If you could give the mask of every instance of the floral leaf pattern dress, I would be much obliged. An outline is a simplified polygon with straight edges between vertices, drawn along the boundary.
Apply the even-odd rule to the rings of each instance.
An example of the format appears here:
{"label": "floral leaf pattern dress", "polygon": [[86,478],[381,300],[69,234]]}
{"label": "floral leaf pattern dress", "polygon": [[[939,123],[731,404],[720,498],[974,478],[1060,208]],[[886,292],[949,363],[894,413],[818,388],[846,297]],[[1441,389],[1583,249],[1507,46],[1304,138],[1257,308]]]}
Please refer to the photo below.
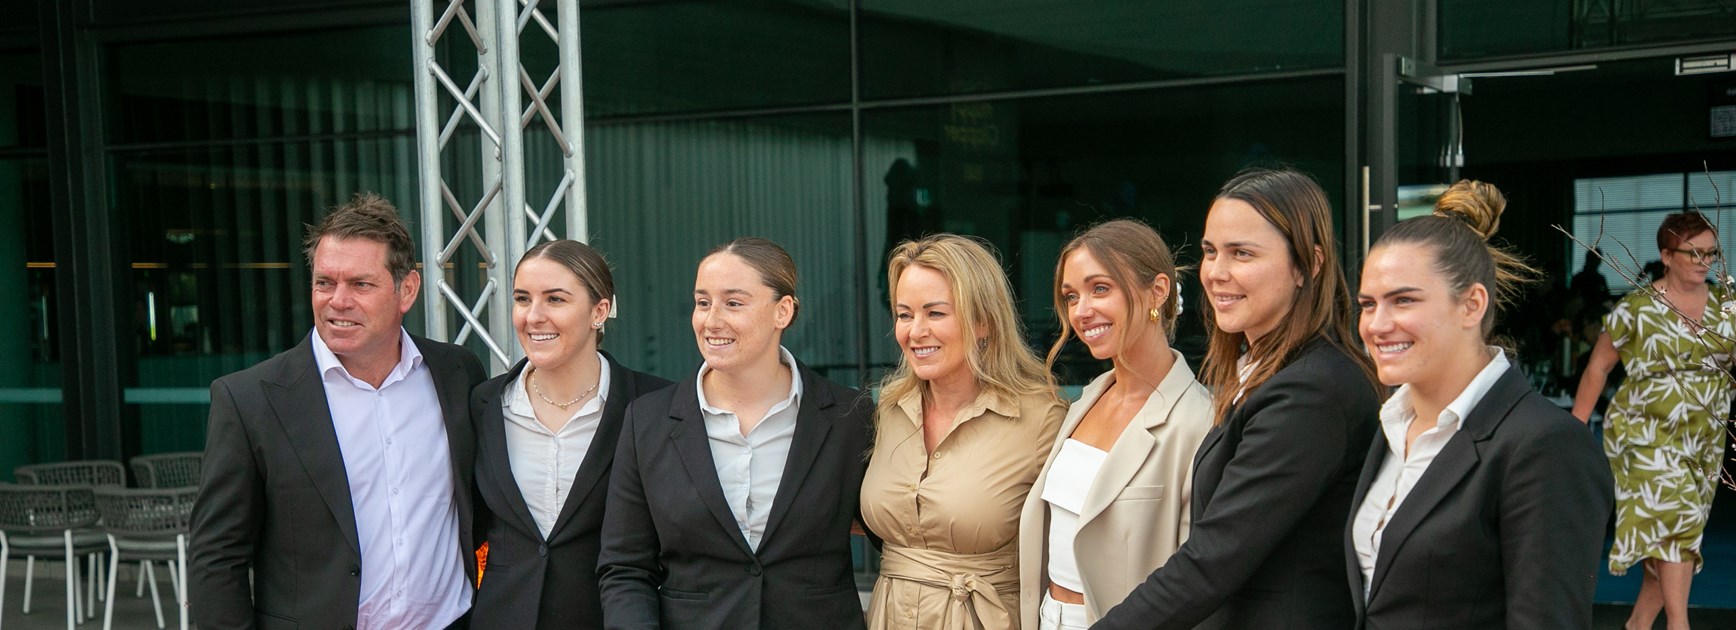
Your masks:
{"label": "floral leaf pattern dress", "polygon": [[1725,423],[1736,388],[1727,370],[1731,364],[1731,339],[1736,338],[1736,303],[1729,288],[1713,287],[1699,328],[1681,319],[1661,296],[1647,290],[1635,290],[1622,299],[1604,322],[1628,374],[1607,409],[1603,438],[1616,484],[1617,523],[1609,560],[1610,573],[1618,576],[1645,558],[1694,563],[1697,573],[1703,562],[1700,553],[1703,532],[1720,477],[1726,438]]}

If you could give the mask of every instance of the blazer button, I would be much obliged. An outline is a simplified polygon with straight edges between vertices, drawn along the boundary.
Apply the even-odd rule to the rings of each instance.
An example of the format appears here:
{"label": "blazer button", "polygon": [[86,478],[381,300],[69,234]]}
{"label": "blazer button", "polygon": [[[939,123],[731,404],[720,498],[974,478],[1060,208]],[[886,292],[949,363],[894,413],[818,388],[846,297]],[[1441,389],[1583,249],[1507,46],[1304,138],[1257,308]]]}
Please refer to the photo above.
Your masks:
{"label": "blazer button", "polygon": [[762,569],[757,565],[750,567],[748,571],[751,575],[756,576],[760,576],[762,573]]}
{"label": "blazer button", "polygon": [[548,549],[546,544],[541,544],[538,549],[539,557],[546,557]]}
{"label": "blazer button", "polygon": [[360,566],[352,564],[349,571],[351,576],[360,576]]}

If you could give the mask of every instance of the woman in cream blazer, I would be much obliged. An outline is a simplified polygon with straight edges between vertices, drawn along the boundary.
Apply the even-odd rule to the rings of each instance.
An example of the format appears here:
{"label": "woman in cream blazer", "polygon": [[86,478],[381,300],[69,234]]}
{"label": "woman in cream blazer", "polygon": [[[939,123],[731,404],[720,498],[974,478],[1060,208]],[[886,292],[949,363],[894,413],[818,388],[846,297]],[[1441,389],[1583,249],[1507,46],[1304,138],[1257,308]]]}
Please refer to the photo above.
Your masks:
{"label": "woman in cream blazer", "polygon": [[[1091,382],[1071,408],[1021,511],[1019,540],[1020,618],[1025,630],[1084,627],[1117,604],[1180,546],[1188,531],[1193,456],[1211,427],[1211,399],[1182,355],[1169,347],[1168,339],[1179,305],[1170,288],[1175,269],[1167,247],[1150,227],[1133,221],[1117,220],[1091,228],[1064,248],[1057,268],[1056,309],[1062,319],[1062,335],[1049,355],[1050,363],[1074,330],[1096,358],[1111,360],[1114,367]],[[1080,590],[1051,585],[1051,514],[1077,504],[1077,528],[1071,547]],[[1057,459],[1068,442],[1101,462],[1094,471],[1067,468],[1068,457],[1057,470]],[[1083,609],[1065,599],[1078,600],[1082,593]]]}

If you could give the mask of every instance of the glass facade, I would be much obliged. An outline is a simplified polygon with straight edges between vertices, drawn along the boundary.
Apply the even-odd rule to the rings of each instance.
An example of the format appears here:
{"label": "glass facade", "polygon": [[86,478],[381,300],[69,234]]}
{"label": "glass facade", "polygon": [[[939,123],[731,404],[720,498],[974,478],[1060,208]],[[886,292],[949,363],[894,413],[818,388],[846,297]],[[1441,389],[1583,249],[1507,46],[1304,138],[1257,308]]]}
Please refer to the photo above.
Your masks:
{"label": "glass facade", "polygon": [[[885,109],[864,113],[864,181],[870,250],[879,253],[874,269],[883,270],[883,254],[899,241],[941,231],[980,235],[1001,251],[1011,280],[1020,297],[1021,316],[1033,347],[1046,350],[1059,328],[1052,306],[1054,266],[1059,250],[1078,229],[1112,217],[1137,217],[1154,226],[1177,251],[1179,265],[1196,264],[1200,231],[1217,186],[1248,164],[1288,164],[1315,174],[1329,192],[1343,189],[1338,167],[1343,154],[1342,79],[1335,78],[1243,82],[1203,87]],[[1061,376],[1064,383],[1081,384],[1102,370],[1079,348],[1071,348]],[[884,275],[873,274],[871,331],[891,331]],[[1200,318],[1188,314],[1181,319],[1177,345],[1197,357],[1205,345]],[[1197,280],[1185,276],[1180,283],[1185,303],[1199,305]],[[884,342],[872,360],[886,366],[896,361],[896,349]]]}
{"label": "glass facade", "polygon": [[[55,297],[55,260],[49,209],[49,179],[46,143],[43,62],[32,28],[0,27],[0,355],[7,358],[0,362],[0,437],[0,480],[16,465],[65,458],[66,436],[61,410],[59,330]],[[21,12],[10,14],[36,21],[34,7],[0,5]]]}
{"label": "glass facade", "polygon": [[[714,244],[747,234],[770,237],[789,248],[802,272],[803,314],[785,342],[805,362],[839,381],[869,384],[897,361],[885,299],[884,253],[900,240],[942,230],[982,236],[1002,251],[1033,346],[1045,350],[1056,326],[1049,284],[1058,247],[1079,227],[1107,217],[1136,215],[1158,227],[1190,264],[1205,210],[1216,185],[1247,164],[1283,162],[1308,170],[1344,203],[1344,3],[1295,0],[1212,3],[919,3],[900,0],[742,0],[641,3],[583,2],[582,25],[590,233],[617,269],[621,318],[610,323],[607,347],[629,365],[678,379],[696,367],[688,288],[697,259]],[[210,381],[295,345],[311,326],[300,241],[305,225],[358,190],[379,192],[419,221],[410,36],[407,16],[380,13],[386,2],[352,1],[284,5],[286,16],[355,10],[358,19],[298,23],[252,18],[213,2],[176,5],[187,32],[148,27],[146,16],[120,2],[95,2],[90,18],[112,35],[97,47],[98,114],[104,200],[120,242],[112,275],[122,321],[118,366],[124,455],[200,448]],[[17,462],[61,457],[52,227],[29,209],[47,204],[42,71],[58,67],[25,48],[0,54],[0,185],[0,219],[21,226],[30,247],[5,249],[0,286],[19,312],[0,321],[25,332],[34,363],[0,375],[1,404],[26,406],[35,446],[0,451]],[[458,200],[479,198],[482,144],[473,127],[457,132],[448,179]],[[527,191],[550,191],[562,175],[557,146],[529,133]],[[559,63],[547,39],[527,36],[521,61],[538,81]],[[475,290],[486,280],[475,251],[466,249],[443,275]],[[1084,354],[1068,353],[1063,378],[1076,385],[1102,369]],[[460,78],[474,70],[473,52],[454,40],[441,61]],[[1198,317],[1184,316],[1181,345],[1194,354],[1203,344]],[[1183,279],[1183,295],[1197,305],[1197,282]],[[422,328],[420,306],[405,319],[413,333]]]}
{"label": "glass facade", "polygon": [[[710,246],[741,235],[767,236],[789,247],[802,271],[803,315],[786,340],[798,357],[839,381],[868,384],[897,361],[885,299],[884,253],[898,241],[942,230],[982,236],[1002,251],[1032,346],[1045,350],[1056,329],[1050,288],[1056,251],[1077,228],[1109,217],[1136,216],[1159,228],[1186,265],[1195,263],[1204,214],[1219,183],[1250,164],[1289,164],[1315,175],[1338,209],[1356,205],[1357,167],[1369,165],[1361,101],[1367,68],[1347,71],[1346,30],[1368,7],[1328,0],[1229,0],[1221,2],[913,2],[906,0],[680,0],[653,3],[589,0],[581,4],[590,234],[617,267],[621,318],[610,322],[607,347],[626,363],[673,379],[687,375],[699,361],[687,319],[692,268]],[[157,17],[121,0],[96,0],[74,31],[100,31],[93,63],[72,64],[36,43],[40,3],[5,3],[29,20],[0,27],[0,240],[0,296],[0,350],[31,358],[0,371],[1,429],[33,437],[0,445],[0,464],[66,456],[60,394],[65,367],[57,324],[56,229],[46,119],[81,117],[46,109],[45,73],[73,73],[98,96],[78,105],[95,111],[100,198],[120,240],[110,274],[123,327],[115,370],[122,388],[123,455],[200,447],[210,380],[293,346],[311,327],[300,238],[305,225],[358,191],[378,191],[419,222],[411,35],[402,1],[294,0],[263,14],[211,0],[184,0]],[[1439,1],[1439,59],[1457,60],[1736,36],[1705,2],[1650,3],[1644,14],[1595,17],[1589,2]],[[1404,93],[1392,113],[1399,129],[1395,169],[1401,185],[1439,185],[1439,146],[1452,139],[1447,96]],[[1517,108],[1556,106],[1539,97],[1518,99],[1487,116],[1471,98],[1463,109],[1471,155],[1520,157],[1561,148],[1497,126]],[[483,143],[472,126],[459,128],[446,176],[459,200],[477,200]],[[528,133],[527,187],[533,199],[554,189],[564,164],[546,134]],[[1184,274],[1180,348],[1196,357],[1203,344],[1197,280]],[[526,38],[522,63],[538,83],[559,62],[552,43],[534,35]],[[463,288],[479,289],[486,277],[472,248],[440,272]],[[1062,378],[1075,386],[1102,368],[1075,349],[1063,355]],[[459,78],[474,70],[474,51],[454,40],[441,61]],[[1694,28],[1643,36],[1667,15],[1701,15]],[[1487,101],[1526,89],[1479,78],[1477,97]],[[1360,228],[1346,212],[1346,250],[1354,249]],[[1513,237],[1521,244],[1550,235],[1537,228]],[[1618,35],[1588,36],[1600,18]],[[418,309],[405,320],[414,333],[424,325]],[[1574,260],[1554,247],[1545,262]],[[1567,192],[1526,197],[1553,203]]]}
{"label": "glass facade", "polygon": [[1606,2],[1591,0],[1529,0],[1521,3],[1508,0],[1437,0],[1441,60],[1454,60],[1609,48],[1720,41],[1736,38],[1736,9],[1723,0],[1674,0],[1639,2]]}
{"label": "glass facade", "polygon": [[[128,235],[119,249],[126,266],[116,277],[128,327],[122,340],[123,436],[141,453],[202,449],[209,382],[294,346],[312,328],[307,270],[301,244],[306,225],[359,190],[376,192],[394,201],[407,220],[416,221],[416,163],[407,25],[121,45],[105,50],[107,194],[116,231]],[[415,333],[423,323],[418,310],[405,319]]]}
{"label": "glass facade", "polygon": [[857,237],[853,215],[850,117],[846,115],[819,114],[762,118],[643,123],[600,126],[588,129],[586,141],[592,244],[607,254],[615,271],[619,318],[608,322],[606,349],[630,366],[679,380],[698,368],[699,357],[690,321],[694,272],[701,256],[712,247],[737,236],[762,236],[784,245],[796,262],[801,280],[797,290],[802,309],[784,344],[808,366],[843,382],[855,382],[860,347],[855,332],[863,323],[853,280],[860,265],[850,254]]}
{"label": "glass facade", "polygon": [[[845,102],[850,99],[850,19],[847,0],[680,0],[665,2],[623,2],[598,0],[581,2],[585,105],[588,117],[604,117],[643,114],[800,106]],[[527,37],[546,49],[528,48],[521,54],[525,58],[556,55],[547,38]]]}
{"label": "glass facade", "polygon": [[861,1],[862,93],[869,99],[934,96],[1037,89],[1111,85],[1182,78],[1343,66],[1344,3],[1303,0],[1242,0],[1159,2],[1136,0],[1059,3],[1042,0],[964,0],[941,2],[918,0],[865,0]]}
{"label": "glass facade", "polygon": [[[1111,0],[1080,2],[1018,0],[580,0],[589,238],[615,266],[620,318],[608,321],[606,348],[625,364],[673,379],[688,377],[700,361],[689,320],[694,266],[709,247],[742,235],[766,236],[788,248],[801,270],[802,313],[784,341],[807,365],[840,382],[870,386],[899,360],[888,312],[884,254],[901,240],[946,230],[981,237],[1000,250],[1030,346],[1045,352],[1057,331],[1051,287],[1057,251],[1083,225],[1134,216],[1158,228],[1185,267],[1197,266],[1203,219],[1218,185],[1248,165],[1289,165],[1314,175],[1339,213],[1344,259],[1354,262],[1387,214],[1425,209],[1448,181],[1467,176],[1499,185],[1511,202],[1500,237],[1553,276],[1501,318],[1528,371],[1571,379],[1551,306],[1584,256],[1558,230],[1585,230],[1600,213],[1639,243],[1658,210],[1706,204],[1712,180],[1724,199],[1734,194],[1736,74],[1677,76],[1667,50],[1736,50],[1736,14],[1722,1],[1595,2],[1588,0]],[[361,190],[388,197],[421,238],[412,33],[405,0],[177,0],[173,2],[1,0],[0,97],[0,357],[0,480],[17,464],[201,449],[211,381],[296,345],[310,329],[309,276],[300,246],[306,225]],[[1443,93],[1391,78],[1388,54],[1446,68],[1485,64],[1549,70],[1479,73],[1473,91]],[[446,181],[461,205],[481,198],[485,139],[465,124],[443,154]],[[540,128],[525,134],[527,199],[539,209],[565,173],[561,151]],[[1589,190],[1662,175],[1683,202],[1591,210]],[[1177,347],[1197,365],[1205,343],[1198,278],[1183,268]],[[466,245],[439,275],[474,297],[489,277],[477,250]],[[532,33],[520,52],[527,74],[538,84],[560,63],[553,43]],[[437,56],[462,86],[475,70],[475,51],[452,29]],[[1075,345],[1062,353],[1057,375],[1072,390],[1106,368]],[[82,338],[112,314],[118,322],[114,352]],[[114,410],[86,404],[92,385],[117,384]],[[421,302],[404,319],[412,333],[425,328]],[[111,251],[87,240],[114,233]],[[488,352],[474,334],[465,344],[482,357]],[[1377,207],[1388,191],[1401,207]]]}

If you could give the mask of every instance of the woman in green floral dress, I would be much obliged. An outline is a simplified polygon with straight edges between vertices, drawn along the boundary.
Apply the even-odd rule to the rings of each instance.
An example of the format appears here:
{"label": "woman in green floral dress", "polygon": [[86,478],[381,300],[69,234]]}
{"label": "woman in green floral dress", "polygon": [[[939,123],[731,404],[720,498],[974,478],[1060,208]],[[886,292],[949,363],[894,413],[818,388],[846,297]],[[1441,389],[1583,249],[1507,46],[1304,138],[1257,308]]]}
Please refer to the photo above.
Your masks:
{"label": "woman in green floral dress", "polygon": [[1658,232],[1658,245],[1667,272],[1649,285],[1630,292],[1605,319],[1605,331],[1596,344],[1575,400],[1574,415],[1587,420],[1618,357],[1628,374],[1607,408],[1603,438],[1616,483],[1616,534],[1609,561],[1610,573],[1622,576],[1632,565],[1644,563],[1642,587],[1626,627],[1650,628],[1661,609],[1666,614],[1669,628],[1687,628],[1686,607],[1692,576],[1700,570],[1702,536],[1720,476],[1726,439],[1725,424],[1735,387],[1729,372],[1732,341],[1736,336],[1736,306],[1730,288],[1710,286],[1706,275],[1723,260],[1716,232],[1702,214],[1689,212],[1670,215]]}

